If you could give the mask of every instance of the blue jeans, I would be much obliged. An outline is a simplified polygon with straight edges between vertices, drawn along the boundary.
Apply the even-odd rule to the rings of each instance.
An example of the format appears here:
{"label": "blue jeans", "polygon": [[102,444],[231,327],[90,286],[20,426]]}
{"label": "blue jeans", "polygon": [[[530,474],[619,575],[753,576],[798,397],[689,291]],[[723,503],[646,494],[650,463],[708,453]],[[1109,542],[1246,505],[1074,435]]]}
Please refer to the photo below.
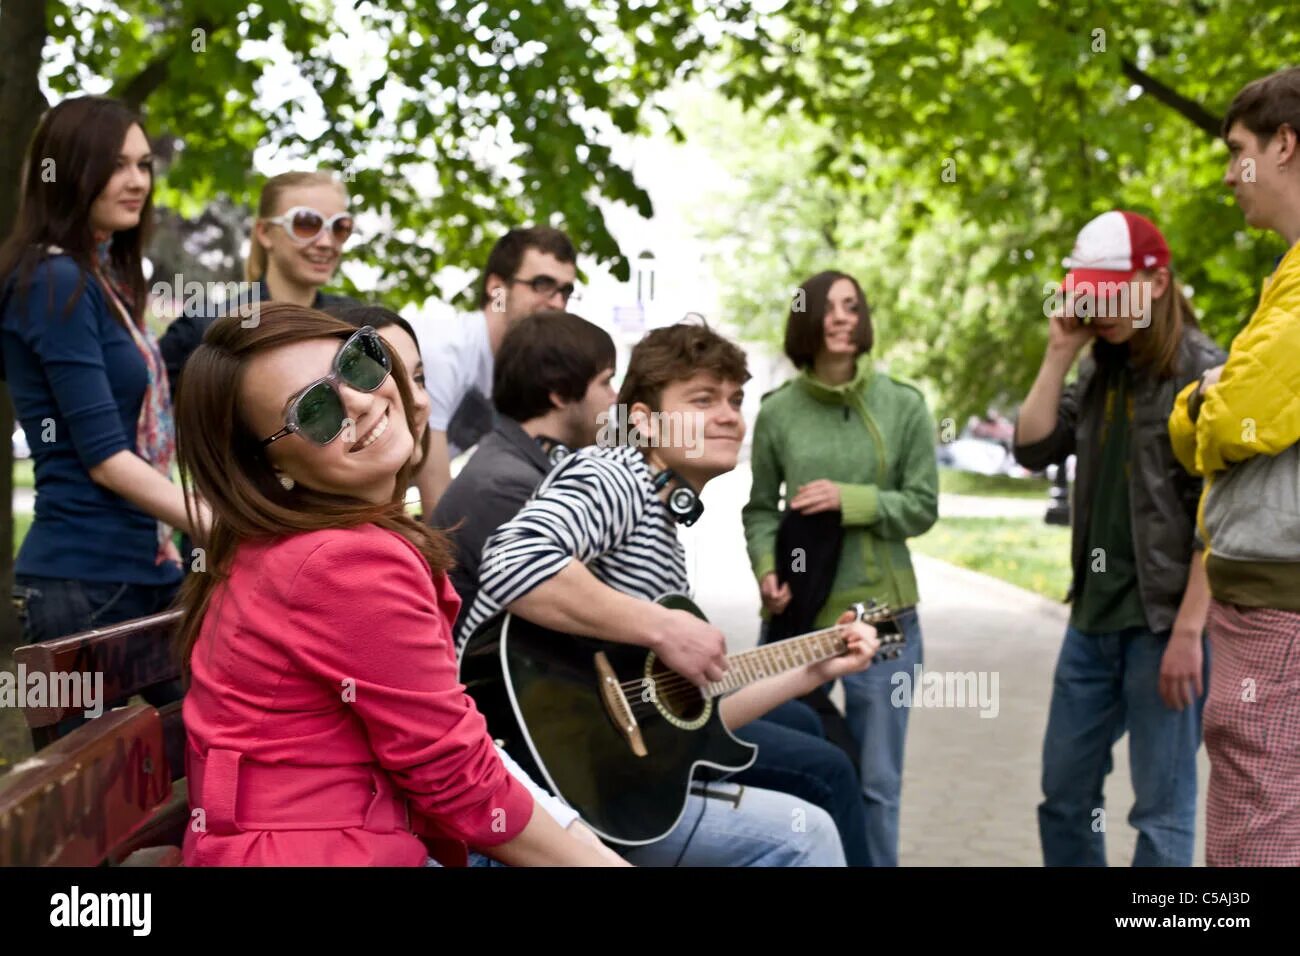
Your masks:
{"label": "blue jeans", "polygon": [[[844,867],[845,860],[834,824],[825,812],[791,796],[731,782],[712,782],[707,785],[707,796],[698,792],[699,785],[694,786],[679,824],[666,837],[652,844],[635,847],[613,845],[613,849],[635,866],[650,867],[690,866],[745,867]],[[504,865],[477,852],[470,852],[469,866],[490,867]]]}
{"label": "blue jeans", "polygon": [[797,701],[789,701],[735,732],[735,736],[759,747],[757,759],[751,767],[729,777],[732,781],[793,795],[825,810],[836,823],[848,866],[868,866],[865,807],[860,795],[857,775],[848,757],[837,747],[823,739],[821,717],[810,707]]}
{"label": "blue jeans", "polygon": [[[165,611],[174,600],[180,584],[154,585],[57,579],[16,574],[13,597],[25,643],[37,643]],[[183,693],[181,682],[175,679],[146,689],[141,693],[151,705],[160,706],[182,699]],[[61,737],[86,721],[81,717],[73,717],[59,723],[57,731]],[[119,706],[126,701],[104,702],[105,708]]]}
{"label": "blue jeans", "polygon": [[845,719],[860,748],[862,791],[866,806],[867,866],[898,866],[899,814],[905,743],[910,705],[895,707],[891,701],[893,675],[901,671],[912,677],[914,666],[923,663],[923,651],[919,619],[914,609],[900,614],[894,619],[907,639],[902,652],[896,660],[875,662],[864,671],[842,678],[845,694]]}
{"label": "blue jeans", "polygon": [[636,847],[614,847],[625,859],[637,866],[807,867],[844,867],[845,857],[835,824],[824,810],[787,794],[727,781],[708,783],[706,796],[694,791],[688,798],[680,823],[665,838],[648,845]]}
{"label": "blue jeans", "polygon": [[[1043,801],[1038,808],[1040,839],[1046,866],[1106,865],[1103,781],[1112,768],[1112,746],[1128,730],[1130,766],[1135,802],[1127,820],[1139,833],[1133,866],[1190,866],[1193,862],[1196,801],[1196,754],[1200,744],[1203,697],[1182,712],[1167,708],[1158,693],[1158,678],[1168,636],[1137,627],[1110,634],[1086,634],[1068,627],[1057,664],[1043,752]],[[1208,686],[1209,648],[1205,647],[1203,686]]]}

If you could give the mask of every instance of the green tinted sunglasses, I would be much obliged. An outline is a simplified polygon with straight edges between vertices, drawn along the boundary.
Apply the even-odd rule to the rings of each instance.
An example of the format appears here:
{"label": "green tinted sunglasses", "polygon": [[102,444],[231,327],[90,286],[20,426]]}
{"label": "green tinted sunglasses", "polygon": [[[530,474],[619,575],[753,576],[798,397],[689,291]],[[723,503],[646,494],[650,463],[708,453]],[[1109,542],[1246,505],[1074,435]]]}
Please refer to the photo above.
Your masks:
{"label": "green tinted sunglasses", "polygon": [[294,432],[319,445],[327,445],[337,438],[349,421],[337,383],[341,382],[359,391],[372,392],[379,388],[390,374],[392,363],[384,343],[374,328],[367,326],[357,331],[344,343],[335,357],[331,373],[307,386],[292,399],[287,410],[285,427],[260,443],[264,447]]}

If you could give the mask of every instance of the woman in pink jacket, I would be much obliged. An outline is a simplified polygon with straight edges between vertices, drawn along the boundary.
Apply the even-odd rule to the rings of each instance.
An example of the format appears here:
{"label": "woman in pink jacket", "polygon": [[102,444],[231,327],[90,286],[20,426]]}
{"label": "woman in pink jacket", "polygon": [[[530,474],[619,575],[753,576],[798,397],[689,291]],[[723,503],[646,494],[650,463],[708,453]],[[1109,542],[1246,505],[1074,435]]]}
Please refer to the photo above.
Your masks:
{"label": "woman in pink jacket", "polygon": [[177,416],[182,479],[211,504],[215,520],[208,551],[185,584],[180,643],[190,687],[184,705],[192,818],[183,849],[187,865],[423,865],[432,853],[443,863],[463,863],[471,847],[511,865],[605,863],[609,857],[565,832],[501,764],[479,713],[458,682],[450,628],[461,604],[444,573],[451,560],[445,538],[405,514],[402,500],[413,450],[410,391],[404,368],[372,329],[359,329],[305,307],[271,302],[254,319],[218,319],[188,363]]}

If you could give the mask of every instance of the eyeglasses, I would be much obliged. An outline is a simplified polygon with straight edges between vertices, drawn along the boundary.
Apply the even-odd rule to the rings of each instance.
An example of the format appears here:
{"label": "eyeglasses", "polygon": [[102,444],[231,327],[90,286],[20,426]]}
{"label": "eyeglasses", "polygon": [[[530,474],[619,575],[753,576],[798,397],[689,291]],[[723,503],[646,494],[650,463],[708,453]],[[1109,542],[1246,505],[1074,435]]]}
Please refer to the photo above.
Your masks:
{"label": "eyeglasses", "polygon": [[391,359],[379,335],[373,327],[366,326],[350,336],[336,354],[330,374],[308,385],[291,400],[287,410],[285,427],[260,443],[264,447],[294,432],[319,445],[327,445],[337,438],[349,420],[337,384],[341,382],[359,391],[372,392],[378,389],[389,376],[392,366]]}
{"label": "eyeglasses", "polygon": [[353,233],[353,218],[350,213],[342,212],[328,218],[318,211],[309,207],[292,207],[280,216],[265,219],[268,224],[280,225],[294,242],[304,245],[314,242],[328,229],[336,241],[343,244]]}
{"label": "eyeglasses", "polygon": [[536,294],[544,298],[549,298],[558,291],[566,303],[572,299],[577,300],[581,299],[581,294],[576,292],[575,283],[567,283],[562,285],[553,277],[546,275],[539,275],[529,279],[512,278],[510,282],[528,285]]}

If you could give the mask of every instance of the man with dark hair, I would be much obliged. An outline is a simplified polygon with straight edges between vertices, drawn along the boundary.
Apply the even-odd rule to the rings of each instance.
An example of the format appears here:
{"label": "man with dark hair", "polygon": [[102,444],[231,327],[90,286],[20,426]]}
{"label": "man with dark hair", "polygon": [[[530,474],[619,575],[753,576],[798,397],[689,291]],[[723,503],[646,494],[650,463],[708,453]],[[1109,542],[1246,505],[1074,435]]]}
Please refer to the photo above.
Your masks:
{"label": "man with dark hair", "polygon": [[434,510],[431,524],[446,529],[457,547],[456,566],[449,575],[466,609],[477,594],[480,552],[487,537],[518,511],[553,465],[567,452],[595,443],[598,416],[609,409],[616,396],[611,384],[616,360],[615,343],[604,330],[571,313],[546,311],[525,318],[507,333],[498,352],[493,382],[493,402],[499,414],[493,430],[481,440],[473,456],[447,489]]}
{"label": "man with dark hair", "polygon": [[493,247],[486,264],[477,312],[463,314],[450,321],[425,322],[418,327],[430,401],[430,452],[416,477],[427,518],[451,481],[450,460],[476,444],[492,427],[494,417],[491,402],[494,359],[508,330],[525,317],[543,309],[563,309],[575,291],[576,250],[563,231],[544,226],[509,230]]}
{"label": "man with dark hair", "polygon": [[[745,426],[739,410],[743,384],[749,377],[743,352],[704,326],[682,324],[650,333],[634,350],[614,421],[608,418],[598,439],[594,421],[568,420],[584,448],[548,461],[537,442],[493,442],[503,453],[478,468],[487,440],[463,471],[436,512],[441,526],[464,518],[475,537],[494,520],[501,525],[483,546],[474,599],[468,599],[457,631],[460,642],[503,607],[552,629],[655,648],[667,663],[695,682],[721,677],[726,643],[719,630],[689,614],[647,602],[667,592],[688,593],[684,555],[666,499],[674,490],[697,494],[709,480],[734,468]],[[876,643],[869,629],[869,650],[763,680],[723,700],[720,710],[726,725],[760,748],[757,764],[721,787],[724,796],[741,781],[747,794],[744,811],[725,800],[693,796],[682,826],[655,844],[624,851],[635,864],[662,865],[682,859],[693,865],[734,865],[760,860],[766,865],[830,861],[811,852],[807,833],[795,838],[787,826],[792,807],[806,799],[822,820],[831,811],[837,833],[834,857],[860,863],[865,855],[865,818],[852,765],[841,752],[820,738],[755,718],[821,684],[828,676],[866,667]],[[548,357],[551,320],[536,315],[503,343],[498,372],[517,378],[504,398],[523,414],[532,406],[523,396],[542,393],[530,380],[564,361]],[[526,482],[529,471],[541,484],[529,502],[516,484],[516,503],[492,519],[470,498],[499,479],[490,472],[507,472]],[[556,417],[576,410],[561,400],[556,379],[539,383],[550,389],[552,430],[563,428]],[[712,824],[692,837],[690,821],[707,814]],[[546,343],[528,324],[546,322]],[[545,433],[535,420],[523,423],[529,434]],[[770,852],[756,852],[764,841],[777,841]],[[754,826],[780,830],[755,837]],[[587,402],[589,415],[599,404]]]}
{"label": "man with dark hair", "polygon": [[1179,394],[1168,424],[1175,455],[1189,471],[1205,478],[1198,517],[1207,546],[1204,564],[1211,597],[1208,627],[1214,662],[1204,712],[1204,737],[1211,767],[1207,801],[1206,861],[1209,866],[1300,866],[1300,629],[1300,353],[1300,68],[1289,68],[1252,82],[1235,95],[1222,126],[1230,157],[1224,178],[1250,226],[1276,232],[1288,248],[1266,281],[1254,314],[1232,343],[1226,363],[1205,372]]}

